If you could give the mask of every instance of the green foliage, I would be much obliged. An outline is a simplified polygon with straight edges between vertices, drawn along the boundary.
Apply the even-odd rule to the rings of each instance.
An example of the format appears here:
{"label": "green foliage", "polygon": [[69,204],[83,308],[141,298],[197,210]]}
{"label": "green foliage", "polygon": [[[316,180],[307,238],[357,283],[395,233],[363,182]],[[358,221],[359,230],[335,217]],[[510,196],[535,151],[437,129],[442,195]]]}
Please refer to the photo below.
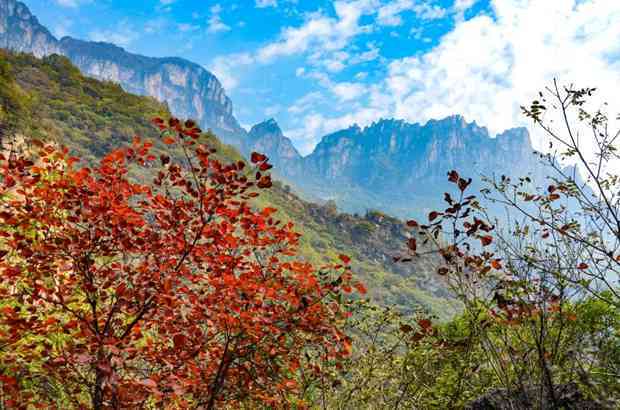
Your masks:
{"label": "green foliage", "polygon": [[[156,116],[169,115],[167,108],[162,104],[151,98],[136,96],[124,92],[119,85],[109,82],[103,82],[82,76],[77,68],[65,57],[54,55],[39,60],[31,55],[2,52],[0,56],[0,72],[8,71],[14,78],[14,82],[3,83],[5,88],[23,90],[29,94],[31,108],[26,115],[22,108],[20,116],[29,118],[27,122],[20,126],[22,134],[45,140],[53,140],[67,147],[78,157],[91,161],[112,149],[131,141],[134,135],[153,135],[153,128],[149,121]],[[3,107],[11,107],[21,104],[22,97],[14,92],[1,102]]]}
{"label": "green foliage", "polygon": [[[341,369],[333,369],[332,378],[310,388],[308,397],[314,408],[349,409],[461,409],[485,394],[502,388],[506,385],[505,377],[512,378],[515,385],[530,360],[526,353],[520,361],[510,361],[505,352],[499,351],[503,368],[498,370],[495,362],[489,359],[490,347],[501,345],[516,349],[529,346],[531,342],[524,339],[528,335],[530,323],[515,323],[510,325],[486,315],[474,316],[468,310],[444,323],[434,323],[423,311],[405,315],[394,309],[382,307],[366,302],[357,302],[353,317],[348,324],[347,333],[352,336],[353,355]],[[578,360],[565,357],[552,366],[559,383],[576,382],[585,396],[604,397],[617,394],[620,387],[618,367],[620,350],[620,313],[598,299],[590,298],[564,307],[572,319],[562,323],[561,349],[567,354],[588,356],[588,367],[581,370],[589,376],[582,380],[575,377],[574,366]],[[533,381],[526,378],[520,382],[527,386]],[[579,363],[585,363],[580,356]]]}
{"label": "green foliage", "polygon": [[29,109],[30,111],[31,98],[15,81],[13,68],[6,60],[2,58],[4,52],[0,50],[0,125],[2,129],[0,131],[0,141],[3,135],[10,136],[19,128],[23,127],[26,121],[30,116]]}

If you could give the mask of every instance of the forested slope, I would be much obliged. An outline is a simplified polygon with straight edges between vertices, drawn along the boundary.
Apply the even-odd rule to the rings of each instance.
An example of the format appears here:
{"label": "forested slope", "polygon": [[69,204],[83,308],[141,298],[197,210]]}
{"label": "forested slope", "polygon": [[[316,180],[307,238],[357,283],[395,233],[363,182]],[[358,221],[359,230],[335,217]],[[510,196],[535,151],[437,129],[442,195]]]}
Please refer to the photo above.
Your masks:
{"label": "forested slope", "polygon": [[[53,140],[69,148],[75,155],[88,161],[96,158],[113,148],[130,142],[135,135],[154,139],[156,150],[163,150],[167,147],[157,140],[159,134],[150,121],[155,116],[171,116],[166,106],[149,97],[136,96],[125,92],[116,84],[85,77],[64,57],[54,55],[41,59],[25,54],[16,54],[2,51],[0,55],[1,97],[6,112],[1,113],[3,123],[8,124],[20,135],[47,140]],[[363,216],[340,213],[333,204],[318,205],[302,200],[285,185],[276,181],[272,189],[261,197],[261,205],[276,207],[284,219],[292,220],[303,235],[301,241],[301,254],[310,261],[318,264],[332,260],[343,253],[351,256],[354,271],[369,289],[369,294],[380,303],[395,305],[407,311],[424,307],[443,317],[450,315],[452,306],[444,303],[448,295],[441,283],[431,273],[423,260],[408,264],[394,263],[393,257],[406,252],[405,244],[410,232],[401,221],[378,212],[369,212]],[[221,143],[215,136],[211,136],[211,145],[217,149],[220,156],[229,159],[239,159],[240,155],[234,148]]]}

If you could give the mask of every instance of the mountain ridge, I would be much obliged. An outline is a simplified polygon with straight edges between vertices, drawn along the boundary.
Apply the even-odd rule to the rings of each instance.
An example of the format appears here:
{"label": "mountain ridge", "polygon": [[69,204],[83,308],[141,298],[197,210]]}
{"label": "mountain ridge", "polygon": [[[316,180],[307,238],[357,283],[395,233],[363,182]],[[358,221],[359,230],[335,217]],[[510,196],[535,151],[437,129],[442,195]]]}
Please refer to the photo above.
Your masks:
{"label": "mountain ridge", "polygon": [[[370,209],[379,209],[400,217],[410,217],[415,214],[425,213],[433,207],[441,206],[442,193],[450,189],[445,173],[453,168],[470,177],[491,176],[497,173],[512,175],[517,171],[529,171],[534,178],[543,178],[543,173],[539,160],[531,143],[527,129],[521,127],[509,129],[493,137],[489,134],[488,129],[473,122],[468,122],[460,115],[453,115],[440,119],[430,120],[423,124],[409,122],[399,119],[380,119],[363,128],[356,124],[324,136],[309,155],[291,161],[284,167],[277,167],[278,161],[274,159],[277,171],[309,199],[322,201],[333,200],[346,212],[362,213]],[[290,144],[290,140],[280,132],[276,134],[280,145]],[[255,126],[251,134],[259,134],[266,126]],[[277,158],[278,151],[267,149],[267,154]],[[273,133],[265,132],[265,138],[274,139]],[[261,135],[252,135],[254,140],[261,140]],[[269,127],[280,130],[276,122]]]}
{"label": "mountain ridge", "polygon": [[225,139],[235,143],[246,134],[234,116],[232,102],[226,94],[220,82],[214,74],[197,64],[179,57],[150,57],[132,53],[114,44],[81,40],[66,36],[59,40],[45,27],[41,24],[24,3],[16,0],[0,0],[0,47],[20,52],[28,52],[40,57],[55,54],[65,55],[86,75],[102,80],[117,82],[127,91],[140,95],[148,95],[166,103],[176,115],[186,118],[192,118],[200,123],[203,128],[209,128]]}

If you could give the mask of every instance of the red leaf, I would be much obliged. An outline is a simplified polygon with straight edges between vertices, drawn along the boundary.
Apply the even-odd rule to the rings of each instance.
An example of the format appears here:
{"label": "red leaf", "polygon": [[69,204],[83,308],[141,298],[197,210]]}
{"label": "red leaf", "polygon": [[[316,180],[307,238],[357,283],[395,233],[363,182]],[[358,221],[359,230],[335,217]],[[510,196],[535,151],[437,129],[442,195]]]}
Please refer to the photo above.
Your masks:
{"label": "red leaf", "polygon": [[367,293],[367,289],[364,284],[360,283],[362,282],[357,282],[354,286],[359,293],[363,295],[364,295]]}
{"label": "red leaf", "polygon": [[584,270],[588,268],[589,267],[587,263],[582,262],[576,267],[580,270]]}
{"label": "red leaf", "polygon": [[413,220],[410,220],[406,222],[406,225],[409,227],[415,228],[419,226],[418,225],[417,221]]}
{"label": "red leaf", "polygon": [[257,181],[257,186],[260,188],[269,188],[272,186],[272,182],[270,176],[262,176],[258,182]]}
{"label": "red leaf", "polygon": [[458,183],[459,190],[463,192],[463,191],[471,184],[472,180],[470,177],[468,180],[462,179],[464,178],[459,178]]}
{"label": "red leaf", "polygon": [[480,240],[483,246],[487,246],[492,243],[493,237],[489,235],[484,236],[480,237]]}
{"label": "red leaf", "polygon": [[430,222],[431,221],[432,221],[438,217],[441,214],[436,211],[431,211],[433,212],[430,212],[428,217]]}
{"label": "red leaf", "polygon": [[410,238],[407,243],[410,250],[411,250],[414,252],[416,251],[417,247],[417,242],[415,238]]}
{"label": "red leaf", "polygon": [[349,264],[351,260],[349,256],[341,254],[340,256],[339,254],[339,259],[345,264]]}
{"label": "red leaf", "polygon": [[175,348],[179,349],[185,345],[186,337],[182,334],[175,334],[173,337],[173,341]]}
{"label": "red leaf", "polygon": [[449,182],[457,182],[459,178],[459,175],[457,171],[453,170],[447,173],[449,178],[448,177]]}
{"label": "red leaf", "polygon": [[432,322],[428,319],[419,319],[417,323],[422,329],[427,330],[432,327]]}
{"label": "red leaf", "polygon": [[268,158],[263,154],[255,152],[252,152],[251,155],[251,162],[253,163],[257,163],[265,161]]}

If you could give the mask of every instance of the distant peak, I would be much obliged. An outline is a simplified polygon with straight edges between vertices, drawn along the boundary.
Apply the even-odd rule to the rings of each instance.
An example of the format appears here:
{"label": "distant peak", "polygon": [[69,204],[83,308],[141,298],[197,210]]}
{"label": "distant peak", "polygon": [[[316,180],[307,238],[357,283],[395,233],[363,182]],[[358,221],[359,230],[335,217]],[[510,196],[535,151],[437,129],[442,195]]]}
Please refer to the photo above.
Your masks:
{"label": "distant peak", "polygon": [[270,118],[266,120],[253,126],[250,131],[251,134],[264,134],[268,133],[273,134],[283,134],[278,124],[274,118]]}
{"label": "distant peak", "polygon": [[527,147],[531,147],[531,142],[529,132],[526,127],[518,127],[516,128],[508,129],[501,133],[496,136],[498,143],[505,144],[510,144],[523,145]]}

